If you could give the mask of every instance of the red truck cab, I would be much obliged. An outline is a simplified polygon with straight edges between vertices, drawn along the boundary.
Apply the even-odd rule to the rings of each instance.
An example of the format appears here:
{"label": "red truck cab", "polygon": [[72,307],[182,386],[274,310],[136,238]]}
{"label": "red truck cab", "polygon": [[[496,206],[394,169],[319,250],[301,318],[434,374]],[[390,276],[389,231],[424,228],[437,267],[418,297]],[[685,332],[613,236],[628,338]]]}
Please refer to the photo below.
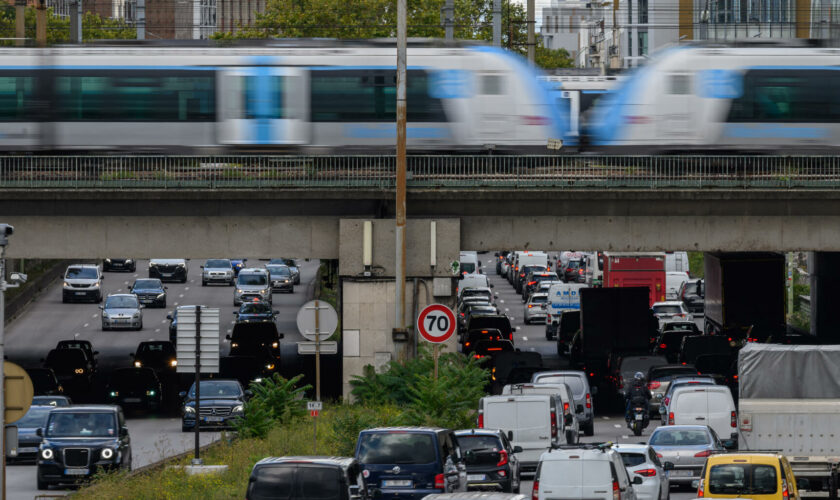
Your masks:
{"label": "red truck cab", "polygon": [[649,291],[649,305],[666,300],[666,286],[665,253],[661,252],[613,253],[605,252],[604,256],[603,287],[647,287]]}

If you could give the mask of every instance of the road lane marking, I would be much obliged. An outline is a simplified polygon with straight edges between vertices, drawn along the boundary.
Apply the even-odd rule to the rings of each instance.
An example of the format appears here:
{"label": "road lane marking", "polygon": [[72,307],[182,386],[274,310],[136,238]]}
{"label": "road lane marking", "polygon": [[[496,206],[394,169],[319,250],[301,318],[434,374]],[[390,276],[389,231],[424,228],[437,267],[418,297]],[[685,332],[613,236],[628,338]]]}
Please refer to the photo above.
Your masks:
{"label": "road lane marking", "polygon": [[176,302],[175,301],[174,306],[178,306],[178,302]]}
{"label": "road lane marking", "polygon": [[227,333],[231,333],[232,331],[232,329],[229,329],[228,328]]}
{"label": "road lane marking", "polygon": [[621,428],[621,425],[619,424],[614,424],[614,427],[617,428]]}
{"label": "road lane marking", "polygon": [[89,323],[86,323],[82,326],[85,328],[87,328],[89,325]]}
{"label": "road lane marking", "polygon": [[91,317],[94,319],[96,319],[98,316],[98,314],[95,314]]}
{"label": "road lane marking", "polygon": [[611,418],[607,416],[602,416],[602,419],[604,420],[608,420]]}
{"label": "road lane marking", "polygon": [[159,329],[155,329],[155,331],[156,333],[160,332],[160,329],[158,328]]}
{"label": "road lane marking", "polygon": [[505,311],[508,312],[509,310],[509,308],[505,308]]}
{"label": "road lane marking", "polygon": [[527,342],[528,340],[528,338],[523,336],[522,339],[522,340]]}
{"label": "road lane marking", "polygon": [[185,291],[190,289],[190,287],[185,287]]}
{"label": "road lane marking", "polygon": [[621,438],[624,439],[629,439],[629,435],[622,435]]}
{"label": "road lane marking", "polygon": [[123,290],[121,288],[117,290],[117,292],[121,292]]}
{"label": "road lane marking", "polygon": [[184,294],[181,294],[180,293],[179,298],[183,298],[184,296]]}
{"label": "road lane marking", "polygon": [[233,320],[229,323],[234,324],[235,324],[235,320]]}
{"label": "road lane marking", "polygon": [[160,322],[162,323],[166,323],[167,320],[165,319]]}

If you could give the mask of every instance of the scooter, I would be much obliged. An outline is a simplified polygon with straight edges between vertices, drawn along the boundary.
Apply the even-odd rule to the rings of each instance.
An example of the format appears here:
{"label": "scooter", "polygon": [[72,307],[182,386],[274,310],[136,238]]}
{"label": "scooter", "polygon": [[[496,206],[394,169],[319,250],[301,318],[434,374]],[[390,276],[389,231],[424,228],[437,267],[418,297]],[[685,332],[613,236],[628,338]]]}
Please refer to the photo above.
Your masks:
{"label": "scooter", "polygon": [[630,415],[630,420],[627,421],[628,428],[632,430],[635,436],[640,436],[642,432],[649,424],[649,412],[644,407],[638,406],[633,406]]}

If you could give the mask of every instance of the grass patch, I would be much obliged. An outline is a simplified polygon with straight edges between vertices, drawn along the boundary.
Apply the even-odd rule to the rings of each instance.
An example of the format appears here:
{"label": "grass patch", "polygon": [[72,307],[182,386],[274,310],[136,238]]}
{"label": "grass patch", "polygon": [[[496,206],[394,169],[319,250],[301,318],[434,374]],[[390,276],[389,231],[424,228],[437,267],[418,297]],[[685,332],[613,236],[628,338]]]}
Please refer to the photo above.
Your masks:
{"label": "grass patch", "polygon": [[697,278],[704,278],[704,252],[688,252],[689,264],[689,271],[691,276]]}

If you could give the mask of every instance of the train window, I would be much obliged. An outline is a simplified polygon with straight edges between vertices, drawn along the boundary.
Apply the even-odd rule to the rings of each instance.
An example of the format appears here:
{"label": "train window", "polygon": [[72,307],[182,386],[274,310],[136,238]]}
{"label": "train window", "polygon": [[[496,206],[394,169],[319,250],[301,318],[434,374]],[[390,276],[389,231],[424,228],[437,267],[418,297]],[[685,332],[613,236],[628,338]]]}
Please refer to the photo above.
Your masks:
{"label": "train window", "polygon": [[674,95],[680,95],[691,94],[691,75],[687,74],[671,74],[669,77],[668,93]]}
{"label": "train window", "polygon": [[489,75],[481,75],[481,95],[504,95],[504,76],[491,74]]}
{"label": "train window", "polygon": [[732,101],[727,122],[767,122],[810,123],[840,122],[840,98],[836,97],[836,90],[840,84],[840,71],[828,70],[777,70],[750,70],[744,75],[742,95]]}
{"label": "train window", "polygon": [[58,70],[52,80],[56,105],[54,109],[57,121],[105,121],[118,122],[151,121],[169,122],[174,121],[215,121],[215,73],[211,71],[84,70],[70,71]]}
{"label": "train window", "polygon": [[35,78],[30,76],[14,75],[6,75],[0,74],[0,121],[17,121],[31,119],[31,108],[35,90]]}
{"label": "train window", "polygon": [[[311,73],[311,116],[313,122],[395,122],[396,112],[396,92],[395,71],[383,70],[318,70]],[[430,96],[428,87],[429,81],[427,73],[422,70],[408,70],[407,75],[407,118],[409,122],[445,122],[446,120],[441,101]]]}

